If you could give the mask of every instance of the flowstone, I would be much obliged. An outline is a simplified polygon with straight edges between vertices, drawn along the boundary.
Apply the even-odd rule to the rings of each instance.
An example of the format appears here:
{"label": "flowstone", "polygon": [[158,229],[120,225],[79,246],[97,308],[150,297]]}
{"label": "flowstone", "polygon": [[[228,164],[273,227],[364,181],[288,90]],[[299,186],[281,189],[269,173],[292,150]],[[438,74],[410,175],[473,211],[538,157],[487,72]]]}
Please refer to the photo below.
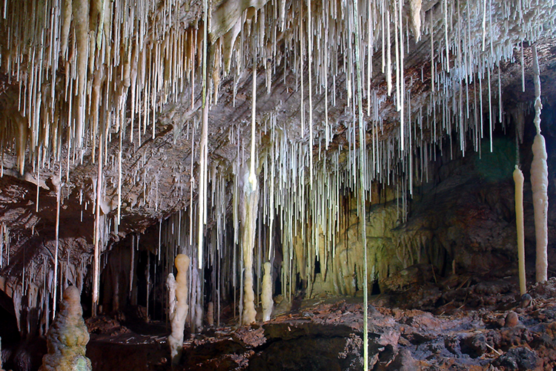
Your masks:
{"label": "flowstone", "polygon": [[86,350],[86,346],[89,341],[89,334],[82,316],[83,311],[80,302],[80,294],[78,289],[74,286],[67,287],[63,294],[63,300],[60,311],[54,321],[47,335],[47,342],[48,352],[43,358],[43,364],[38,371],[92,371],[91,361],[85,356]]}

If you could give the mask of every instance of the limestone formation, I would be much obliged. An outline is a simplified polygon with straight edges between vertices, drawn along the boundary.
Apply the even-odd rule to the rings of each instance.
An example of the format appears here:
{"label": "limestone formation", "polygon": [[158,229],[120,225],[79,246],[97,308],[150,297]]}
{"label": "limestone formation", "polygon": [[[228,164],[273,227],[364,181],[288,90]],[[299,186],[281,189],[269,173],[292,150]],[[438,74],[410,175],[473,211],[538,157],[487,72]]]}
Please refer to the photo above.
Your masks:
{"label": "limestone formation", "polygon": [[535,115],[534,122],[537,133],[534,140],[532,148],[533,156],[533,161],[531,165],[531,186],[533,194],[536,246],[536,278],[537,282],[541,282],[546,281],[548,277],[547,272],[548,266],[547,257],[548,235],[548,178],[547,155],[545,139],[541,132],[540,126],[542,105],[541,98],[541,85],[536,46],[534,44],[533,49],[533,62],[535,94]]}
{"label": "limestone formation", "polygon": [[[170,316],[172,327],[172,332],[168,338],[168,342],[171,352],[172,365],[178,365],[183,349],[184,326],[188,310],[187,296],[188,292],[187,275],[190,260],[188,256],[184,254],[178,254],[175,259],[175,265],[178,272],[175,282],[173,282],[173,275],[169,276],[167,283],[169,287],[175,287],[175,310],[170,312]],[[170,303],[172,303],[172,298],[170,298]]]}
{"label": "limestone formation", "polygon": [[264,267],[265,272],[264,273],[262,285],[262,297],[263,317],[263,321],[269,321],[272,313],[273,308],[272,289],[272,267],[270,262],[265,262]]}
{"label": "limestone formation", "polygon": [[86,350],[86,346],[89,340],[89,334],[82,316],[83,313],[80,301],[80,291],[74,286],[69,286],[63,293],[63,299],[61,308],[50,329],[47,336],[47,342],[48,352],[43,358],[43,363],[39,371],[92,371],[91,361],[85,356]]}
{"label": "limestone formation", "polygon": [[[420,0],[397,1],[139,0],[0,0],[0,153],[0,281],[6,281],[21,329],[34,326],[25,312],[56,313],[51,298],[68,282],[85,290],[99,307],[138,305],[146,295],[145,317],[163,315],[157,310],[166,297],[160,275],[167,275],[178,250],[187,254],[196,268],[184,281],[190,285],[188,298],[181,300],[177,280],[169,276],[171,322],[176,325],[170,340],[176,357],[181,348],[184,320],[199,329],[207,300],[213,300],[213,318],[239,317],[244,324],[255,322],[255,301],[262,296],[264,318],[268,317],[270,284],[295,311],[301,298],[341,294],[359,298],[381,290],[402,291],[430,276],[435,283],[451,273],[475,274],[516,263],[512,192],[500,180],[483,182],[473,162],[504,153],[496,141],[509,139],[515,154],[514,132],[524,168],[524,242],[542,242],[538,272],[545,272],[554,252],[556,203],[546,203],[555,193],[546,169],[555,161],[538,138],[534,147],[535,159],[547,160],[532,167],[530,173],[541,182],[529,184],[529,167],[532,150],[532,86],[542,80],[546,147],[554,143],[553,121],[556,81],[556,7],[552,1]],[[271,260],[275,281],[262,285],[262,265]],[[540,124],[540,85],[535,98],[535,121]],[[538,238],[533,233],[532,203],[539,218]],[[531,70],[533,44],[539,55],[534,78]],[[504,166],[486,166],[491,177]],[[117,258],[113,250],[125,247],[127,255]],[[114,266],[116,274],[100,287]],[[513,158],[503,155],[505,163],[514,166]],[[245,178],[239,169],[250,167]]]}
{"label": "limestone formation", "polygon": [[244,274],[244,300],[243,323],[248,324],[255,322],[256,312],[254,302],[255,295],[253,289],[253,252],[255,241],[255,233],[257,216],[257,212],[259,200],[259,192],[257,179],[253,184],[249,171],[246,171],[244,177],[242,207],[241,211],[242,227],[242,245],[245,271]]}
{"label": "limestone formation", "polygon": [[213,302],[209,302],[207,308],[207,324],[209,327],[213,327],[214,325],[214,304]]}

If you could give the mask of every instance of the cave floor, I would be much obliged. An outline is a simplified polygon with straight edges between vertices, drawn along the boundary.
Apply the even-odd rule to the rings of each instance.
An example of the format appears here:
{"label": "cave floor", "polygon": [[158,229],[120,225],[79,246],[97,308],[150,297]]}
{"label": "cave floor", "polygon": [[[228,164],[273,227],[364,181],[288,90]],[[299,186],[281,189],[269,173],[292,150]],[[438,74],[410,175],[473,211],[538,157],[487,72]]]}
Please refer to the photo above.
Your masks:
{"label": "cave floor", "polygon": [[[437,291],[423,287],[394,295],[379,295],[369,299],[369,370],[552,370],[556,365],[556,278],[530,287],[531,301],[520,299],[515,282],[509,279],[500,279],[488,282],[475,282],[469,277],[460,277],[451,289],[445,290],[442,295],[445,303],[426,310],[415,309],[416,305],[424,307],[425,299]],[[238,327],[212,327],[195,334],[187,334],[180,370],[363,370],[363,314],[362,297],[320,297],[303,301],[297,310],[277,315],[268,322]],[[86,352],[96,370],[170,370],[168,347],[166,343],[167,329],[164,323],[153,323],[131,330],[112,319],[99,317]],[[458,298],[447,302],[451,295]]]}

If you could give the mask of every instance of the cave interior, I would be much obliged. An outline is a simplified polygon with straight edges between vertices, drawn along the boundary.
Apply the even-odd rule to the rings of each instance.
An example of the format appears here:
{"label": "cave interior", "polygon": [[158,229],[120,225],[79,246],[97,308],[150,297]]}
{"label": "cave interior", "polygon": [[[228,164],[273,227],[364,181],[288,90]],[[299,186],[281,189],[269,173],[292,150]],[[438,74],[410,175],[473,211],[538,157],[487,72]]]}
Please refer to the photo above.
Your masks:
{"label": "cave interior", "polygon": [[556,209],[554,205],[556,153],[556,10],[554,0],[128,0],[4,0],[0,6],[0,369],[19,371],[71,369],[48,364],[56,350],[53,333],[69,331],[79,346],[81,370],[440,370],[552,370],[556,363]]}

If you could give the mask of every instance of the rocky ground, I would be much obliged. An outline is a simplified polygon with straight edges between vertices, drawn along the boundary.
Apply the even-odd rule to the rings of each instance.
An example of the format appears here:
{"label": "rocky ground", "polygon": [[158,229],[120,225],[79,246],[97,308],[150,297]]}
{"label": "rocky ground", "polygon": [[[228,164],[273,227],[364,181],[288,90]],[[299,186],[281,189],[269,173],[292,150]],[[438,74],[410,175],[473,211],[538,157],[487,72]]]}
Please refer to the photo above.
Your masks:
{"label": "rocky ground", "polygon": [[[556,365],[556,276],[545,283],[529,286],[529,294],[522,298],[519,294],[515,278],[491,278],[455,275],[436,283],[411,284],[412,277],[423,274],[423,267],[416,267],[390,282],[391,293],[371,297],[369,307],[369,370],[553,370]],[[276,307],[276,316],[270,321],[248,326],[212,327],[192,335],[187,328],[184,355],[178,370],[363,370],[363,310],[361,297],[326,297],[322,296]],[[145,324],[137,314],[135,321],[121,313],[113,317],[101,316],[86,321],[92,338],[87,347],[87,356],[91,359],[94,370],[110,371],[143,370],[169,370],[169,350],[165,339],[169,331],[166,323],[155,321]],[[46,349],[40,340],[22,343],[17,349],[3,343],[4,369],[13,371],[36,370]]]}
{"label": "rocky ground", "polygon": [[[372,296],[369,307],[369,370],[552,370],[556,365],[556,278],[530,287],[530,295],[520,298],[515,280],[508,278],[486,281],[464,276],[454,276],[439,283],[410,288],[396,293]],[[206,329],[200,333],[186,336],[185,351],[179,370],[363,370],[363,310],[360,298],[321,297],[303,301],[300,307],[275,317],[271,321],[246,327],[223,327]],[[155,323],[131,330],[114,319],[103,317],[87,321],[92,335],[87,351],[95,370],[169,370],[169,354],[165,336],[166,326],[162,323]]]}

